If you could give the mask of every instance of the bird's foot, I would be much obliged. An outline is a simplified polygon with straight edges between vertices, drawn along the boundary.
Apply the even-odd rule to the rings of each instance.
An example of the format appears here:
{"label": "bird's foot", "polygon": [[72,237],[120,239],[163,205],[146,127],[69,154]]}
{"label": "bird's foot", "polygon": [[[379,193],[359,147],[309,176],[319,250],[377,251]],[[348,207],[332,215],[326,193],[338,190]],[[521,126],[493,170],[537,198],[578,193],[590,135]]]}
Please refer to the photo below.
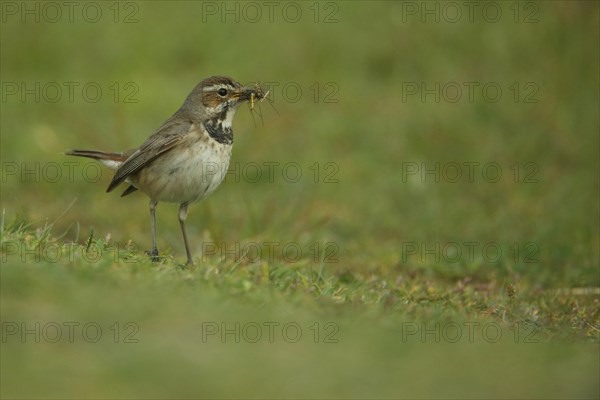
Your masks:
{"label": "bird's foot", "polygon": [[159,262],[160,260],[159,254],[157,248],[153,248],[151,251],[147,250],[145,251],[146,255],[150,256],[152,262]]}

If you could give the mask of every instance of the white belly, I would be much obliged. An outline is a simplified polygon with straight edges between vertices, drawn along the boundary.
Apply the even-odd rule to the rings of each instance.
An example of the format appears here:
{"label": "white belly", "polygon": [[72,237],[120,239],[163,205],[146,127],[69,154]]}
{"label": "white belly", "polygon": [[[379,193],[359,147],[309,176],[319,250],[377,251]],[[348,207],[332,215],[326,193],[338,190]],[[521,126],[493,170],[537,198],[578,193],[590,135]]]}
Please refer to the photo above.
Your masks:
{"label": "white belly", "polygon": [[181,203],[199,201],[214,191],[220,184],[226,175],[231,155],[232,145],[221,144],[211,139],[196,142],[188,146],[175,148],[160,156],[140,172],[134,184],[152,199],[161,202]]}

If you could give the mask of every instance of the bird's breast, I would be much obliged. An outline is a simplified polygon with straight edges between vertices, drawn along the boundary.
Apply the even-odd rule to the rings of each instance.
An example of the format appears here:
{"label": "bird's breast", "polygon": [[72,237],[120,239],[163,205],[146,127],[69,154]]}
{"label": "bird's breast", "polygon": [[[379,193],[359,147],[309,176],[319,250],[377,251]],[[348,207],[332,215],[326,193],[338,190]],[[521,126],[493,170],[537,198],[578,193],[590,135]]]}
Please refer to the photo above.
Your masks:
{"label": "bird's breast", "polygon": [[220,143],[206,135],[190,136],[175,147],[157,158],[140,172],[136,183],[138,188],[150,196],[153,200],[160,201],[178,203],[199,201],[214,191],[226,176],[231,156],[232,145]]}

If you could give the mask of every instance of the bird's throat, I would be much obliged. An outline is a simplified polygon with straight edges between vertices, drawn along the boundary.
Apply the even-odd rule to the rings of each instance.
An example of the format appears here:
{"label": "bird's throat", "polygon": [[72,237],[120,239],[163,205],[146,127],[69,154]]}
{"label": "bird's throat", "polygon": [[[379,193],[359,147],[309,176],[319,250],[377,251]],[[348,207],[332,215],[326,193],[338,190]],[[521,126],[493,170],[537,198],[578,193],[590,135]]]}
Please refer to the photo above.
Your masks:
{"label": "bird's throat", "polygon": [[232,122],[236,109],[228,109],[217,117],[207,120],[204,125],[207,131],[211,138],[222,144],[233,144],[233,139]]}

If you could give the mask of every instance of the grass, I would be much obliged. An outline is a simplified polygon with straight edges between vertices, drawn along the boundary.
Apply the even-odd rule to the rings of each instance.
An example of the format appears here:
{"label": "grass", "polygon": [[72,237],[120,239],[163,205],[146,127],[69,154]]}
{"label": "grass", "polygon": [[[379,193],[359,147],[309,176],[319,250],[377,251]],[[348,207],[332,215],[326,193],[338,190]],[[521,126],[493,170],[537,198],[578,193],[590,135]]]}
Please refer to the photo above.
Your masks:
{"label": "grass", "polygon": [[[0,115],[2,173],[0,299],[1,322],[0,391],[2,398],[598,398],[600,341],[599,272],[599,101],[598,4],[590,2],[537,2],[536,23],[515,23],[510,3],[499,3],[503,12],[500,22],[438,22],[407,14],[406,3],[379,2],[320,3],[318,22],[335,10],[336,23],[315,23],[311,3],[299,3],[304,17],[294,24],[280,16],[254,23],[206,14],[208,2],[135,2],[137,23],[114,23],[106,2],[102,21],[23,22],[10,15],[0,26],[3,93]],[[228,178],[208,200],[192,206],[187,225],[197,265],[187,268],[174,205],[160,204],[157,211],[160,263],[151,263],[143,251],[150,248],[148,200],[138,193],[124,198],[103,192],[112,175],[89,161],[63,157],[65,148],[124,149],[134,147],[175,110],[191,88],[204,76],[230,73],[242,82],[271,82],[274,109],[261,103],[263,121],[242,108],[236,117],[234,154]],[[494,103],[477,89],[472,100],[449,101],[446,95],[408,95],[407,89],[467,82],[500,86],[503,96]],[[78,90],[52,103],[41,88],[39,95],[9,94],[15,85],[34,89],[37,81],[43,89],[50,82],[100,85],[103,95],[93,103]],[[520,3],[521,19],[531,10]],[[291,87],[303,91],[296,101]],[[122,2],[120,18],[130,11]]]}
{"label": "grass", "polygon": [[[369,270],[320,275],[313,267],[282,262],[224,263],[212,258],[194,268],[183,269],[174,257],[154,265],[138,252],[129,252],[100,239],[74,246],[55,240],[47,229],[32,230],[11,224],[2,231],[2,248],[10,250],[2,269],[3,319],[6,340],[3,345],[3,383],[8,397],[45,397],[49,390],[64,397],[78,397],[85,392],[100,397],[169,397],[175,394],[185,397],[277,397],[289,392],[301,396],[379,397],[416,396],[438,397],[481,396],[497,392],[506,397],[587,397],[594,393],[598,362],[593,351],[598,340],[598,296],[554,291],[493,279],[445,279],[424,271]],[[56,344],[52,324],[61,325],[62,339]],[[90,322],[102,330],[100,338],[95,330],[82,330]],[[67,323],[77,323],[70,343]],[[19,322],[15,333],[6,333],[10,323]],[[36,387],[26,384],[32,375],[36,377]],[[60,375],[45,374],[48,369],[62,371]],[[30,252],[12,250],[17,246],[26,247]],[[39,351],[43,351],[44,365],[39,364]],[[26,263],[15,262],[26,253]],[[43,260],[50,253],[53,261]],[[40,343],[34,340],[37,329]],[[73,379],[82,383],[73,387]]]}

